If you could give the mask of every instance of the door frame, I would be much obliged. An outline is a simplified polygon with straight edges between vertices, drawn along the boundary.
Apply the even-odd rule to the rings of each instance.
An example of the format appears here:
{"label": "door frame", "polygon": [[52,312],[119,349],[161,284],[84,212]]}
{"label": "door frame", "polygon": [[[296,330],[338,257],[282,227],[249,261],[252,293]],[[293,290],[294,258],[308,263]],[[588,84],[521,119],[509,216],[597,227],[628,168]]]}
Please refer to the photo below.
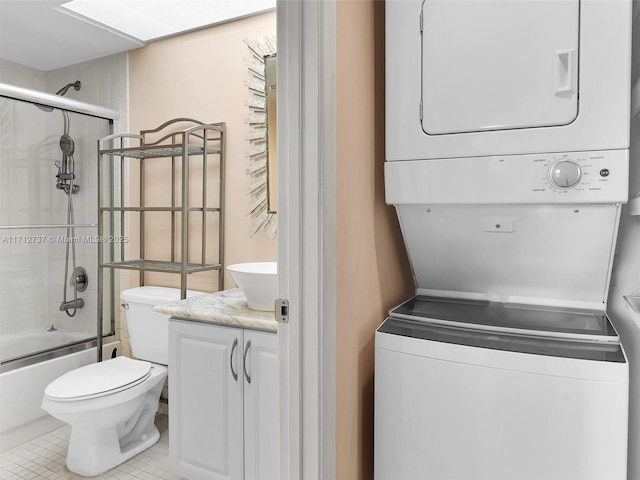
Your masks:
{"label": "door frame", "polygon": [[278,147],[279,297],[289,300],[289,322],[279,324],[280,424],[280,478],[286,480],[330,480],[336,477],[336,334],[336,105],[336,0],[277,0],[278,74]]}

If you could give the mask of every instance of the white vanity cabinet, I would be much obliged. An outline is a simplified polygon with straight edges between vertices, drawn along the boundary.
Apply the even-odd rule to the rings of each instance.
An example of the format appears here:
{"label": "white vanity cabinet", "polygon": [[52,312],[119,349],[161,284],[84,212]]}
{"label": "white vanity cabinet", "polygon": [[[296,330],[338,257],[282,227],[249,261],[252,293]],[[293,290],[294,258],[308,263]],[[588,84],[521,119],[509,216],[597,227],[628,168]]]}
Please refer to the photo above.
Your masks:
{"label": "white vanity cabinet", "polygon": [[169,405],[170,459],[172,471],[188,480],[274,480],[278,478],[278,382],[277,335],[274,333],[171,318],[169,334]]}

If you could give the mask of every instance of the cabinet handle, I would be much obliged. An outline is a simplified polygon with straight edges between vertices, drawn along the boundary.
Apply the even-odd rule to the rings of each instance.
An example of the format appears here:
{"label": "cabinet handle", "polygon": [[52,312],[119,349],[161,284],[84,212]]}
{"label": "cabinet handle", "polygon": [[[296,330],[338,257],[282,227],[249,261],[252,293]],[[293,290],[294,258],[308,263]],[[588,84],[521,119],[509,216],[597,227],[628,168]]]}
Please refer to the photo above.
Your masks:
{"label": "cabinet handle", "polygon": [[248,373],[246,368],[247,364],[247,355],[249,351],[249,349],[251,345],[251,340],[249,340],[246,345],[245,348],[243,359],[243,367],[244,375],[248,383],[251,383],[251,379]]}
{"label": "cabinet handle", "polygon": [[230,367],[232,375],[235,381],[239,380],[238,379],[238,375],[234,369],[233,364],[233,356],[238,344],[238,339],[236,338],[233,343],[230,356]]}

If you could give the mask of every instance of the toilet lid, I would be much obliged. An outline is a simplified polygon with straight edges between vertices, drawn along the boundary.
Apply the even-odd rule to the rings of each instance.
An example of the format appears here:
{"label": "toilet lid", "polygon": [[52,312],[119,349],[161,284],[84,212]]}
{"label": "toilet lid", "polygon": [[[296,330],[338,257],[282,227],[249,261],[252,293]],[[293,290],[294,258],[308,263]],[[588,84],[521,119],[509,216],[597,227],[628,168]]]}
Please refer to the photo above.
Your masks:
{"label": "toilet lid", "polygon": [[48,385],[45,392],[48,397],[63,400],[68,400],[83,397],[96,396],[116,390],[121,390],[138,384],[150,375],[151,364],[145,361],[133,360],[127,357],[117,357],[106,361],[88,365],[74,370],[63,375]]}

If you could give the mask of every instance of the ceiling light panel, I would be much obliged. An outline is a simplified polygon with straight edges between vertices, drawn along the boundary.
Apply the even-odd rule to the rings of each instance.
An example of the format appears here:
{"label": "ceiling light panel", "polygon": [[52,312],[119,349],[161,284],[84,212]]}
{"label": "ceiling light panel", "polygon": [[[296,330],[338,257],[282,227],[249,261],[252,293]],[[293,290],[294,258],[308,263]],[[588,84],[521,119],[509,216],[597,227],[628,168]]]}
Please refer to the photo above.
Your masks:
{"label": "ceiling light panel", "polygon": [[275,0],[74,0],[61,5],[60,10],[90,22],[102,25],[109,29],[145,42],[187,31],[225,22],[275,8]]}

